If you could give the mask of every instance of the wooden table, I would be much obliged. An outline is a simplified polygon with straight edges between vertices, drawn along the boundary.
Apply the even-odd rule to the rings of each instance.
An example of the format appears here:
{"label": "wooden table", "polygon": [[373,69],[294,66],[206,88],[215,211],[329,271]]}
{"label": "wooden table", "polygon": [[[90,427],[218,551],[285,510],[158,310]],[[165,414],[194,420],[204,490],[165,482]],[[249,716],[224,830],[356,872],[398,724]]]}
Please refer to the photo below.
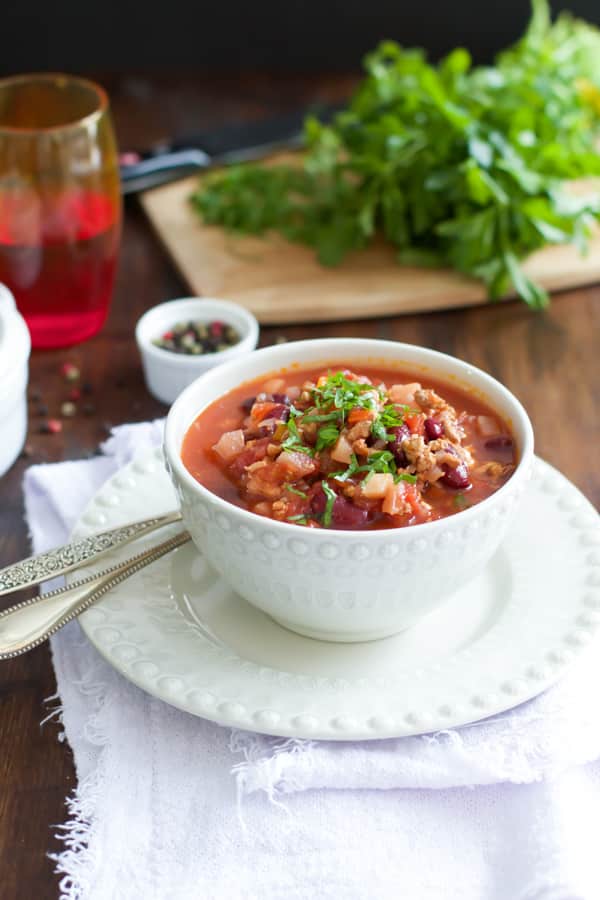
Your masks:
{"label": "wooden table", "polygon": [[[271,344],[279,334],[291,339],[320,336],[360,336],[393,339],[426,345],[470,361],[501,380],[522,399],[534,423],[538,453],[572,479],[595,504],[600,504],[600,472],[596,463],[600,438],[597,389],[600,383],[600,285],[557,296],[547,314],[532,314],[519,303],[393,319],[262,330],[261,344]],[[146,394],[133,339],[133,323],[150,305],[185,294],[185,288],[150,230],[135,201],[127,202],[119,275],[111,315],[101,334],[81,347],[66,351],[33,353],[31,364],[31,389],[40,391],[51,415],[57,413],[66,388],[58,367],[67,360],[81,367],[83,379],[93,384],[96,415],[65,420],[62,435],[39,434],[41,419],[32,400],[29,439],[31,456],[21,459],[0,482],[0,566],[23,557],[30,550],[23,515],[21,484],[24,469],[34,463],[78,458],[95,450],[111,425],[164,415],[166,409]],[[57,897],[57,881],[46,853],[57,848],[52,826],[66,818],[65,798],[76,786],[72,757],[67,745],[56,740],[60,728],[54,721],[39,727],[48,710],[45,700],[56,691],[49,650],[45,645],[22,658],[0,664],[0,894],[4,900]],[[343,97],[350,88],[351,78],[278,77],[269,78],[149,77],[101,79],[110,91],[121,148],[147,146],[165,135],[290,109],[313,100],[330,101]]]}

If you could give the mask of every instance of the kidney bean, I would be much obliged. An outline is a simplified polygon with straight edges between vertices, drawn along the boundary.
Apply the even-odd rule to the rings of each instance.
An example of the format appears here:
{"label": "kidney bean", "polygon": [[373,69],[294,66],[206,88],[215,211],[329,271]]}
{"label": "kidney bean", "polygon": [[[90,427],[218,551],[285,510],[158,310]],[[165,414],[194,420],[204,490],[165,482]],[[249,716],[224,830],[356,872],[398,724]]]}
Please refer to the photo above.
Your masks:
{"label": "kidney bean", "polygon": [[[338,495],[333,503],[332,512],[331,527],[342,529],[356,529],[364,527],[367,522],[368,516],[368,510],[357,507],[350,501],[342,495]],[[327,498],[322,488],[320,481],[315,487],[311,500],[311,510],[317,516],[322,516],[326,509]]]}
{"label": "kidney bean", "polygon": [[326,507],[327,498],[322,488],[322,483],[318,482],[314,487],[311,499],[311,508],[314,513],[321,516],[324,512]]}
{"label": "kidney bean", "polygon": [[250,412],[256,400],[256,397],[250,397],[246,399],[241,403],[242,410],[243,408],[245,412]]}
{"label": "kidney bean", "polygon": [[403,424],[403,425],[393,427],[387,430],[395,437],[389,446],[394,456],[396,464],[402,468],[408,466],[408,460],[401,445],[402,444],[402,440],[411,436],[411,432],[407,425]]}
{"label": "kidney bean", "polygon": [[291,402],[289,398],[286,394],[275,393],[271,395],[272,401],[279,404],[283,404],[289,406]]}
{"label": "kidney bean", "polygon": [[455,489],[464,489],[470,486],[470,482],[467,467],[462,461],[454,468],[444,463],[444,474],[440,480],[444,484],[449,487]]}
{"label": "kidney bean", "polygon": [[346,498],[342,496],[338,496],[334,502],[332,510],[332,527],[342,529],[355,529],[364,527],[367,522],[368,515],[368,511],[356,506]]}
{"label": "kidney bean", "polygon": [[432,418],[426,418],[424,422],[425,440],[428,444],[431,441],[441,438],[444,433],[444,428],[441,423]]}
{"label": "kidney bean", "polygon": [[506,435],[499,435],[493,437],[486,440],[484,446],[490,449],[495,449],[512,448],[513,444],[513,439]]}
{"label": "kidney bean", "polygon": [[279,421],[286,422],[288,421],[290,414],[289,407],[282,403],[279,403],[269,411],[268,416],[269,419],[275,419]]}

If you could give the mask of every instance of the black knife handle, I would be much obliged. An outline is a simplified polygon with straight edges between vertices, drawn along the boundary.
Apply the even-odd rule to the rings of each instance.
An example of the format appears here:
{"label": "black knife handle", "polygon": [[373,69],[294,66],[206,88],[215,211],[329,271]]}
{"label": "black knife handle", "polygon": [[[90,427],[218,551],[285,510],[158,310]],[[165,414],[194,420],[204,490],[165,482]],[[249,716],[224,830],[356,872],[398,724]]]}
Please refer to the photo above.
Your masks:
{"label": "black knife handle", "polygon": [[181,175],[184,170],[191,172],[209,167],[211,160],[210,156],[202,150],[197,148],[190,148],[159,154],[127,164],[121,164],[120,169],[122,192],[125,194],[159,185]]}

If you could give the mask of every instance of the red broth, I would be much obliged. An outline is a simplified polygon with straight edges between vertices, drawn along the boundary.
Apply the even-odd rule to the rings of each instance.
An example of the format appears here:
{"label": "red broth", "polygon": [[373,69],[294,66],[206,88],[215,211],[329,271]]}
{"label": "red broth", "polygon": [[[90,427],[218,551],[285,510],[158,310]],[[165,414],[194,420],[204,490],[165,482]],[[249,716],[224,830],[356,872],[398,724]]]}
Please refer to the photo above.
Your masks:
{"label": "red broth", "polygon": [[403,527],[447,517],[480,502],[501,487],[514,471],[517,459],[515,441],[506,422],[478,396],[434,378],[392,368],[337,362],[314,367],[264,375],[237,387],[208,406],[191,425],[183,441],[182,461],[194,478],[224,500],[258,514],[306,527],[357,530]]}

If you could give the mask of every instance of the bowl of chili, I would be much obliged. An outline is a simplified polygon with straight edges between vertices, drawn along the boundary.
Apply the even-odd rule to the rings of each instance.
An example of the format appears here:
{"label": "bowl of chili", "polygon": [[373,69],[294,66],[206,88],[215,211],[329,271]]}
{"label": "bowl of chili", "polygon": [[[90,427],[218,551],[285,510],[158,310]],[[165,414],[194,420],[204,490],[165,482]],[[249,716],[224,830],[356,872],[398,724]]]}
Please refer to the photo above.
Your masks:
{"label": "bowl of chili", "polygon": [[209,373],[186,389],[170,410],[165,431],[165,457],[181,501],[184,520],[197,547],[240,595],[291,630],[320,640],[359,641],[386,637],[415,623],[482,570],[502,542],[531,473],[534,435],[527,414],[515,396],[496,380],[465,362],[423,347],[377,340],[333,339],[298,342],[264,349]]}

